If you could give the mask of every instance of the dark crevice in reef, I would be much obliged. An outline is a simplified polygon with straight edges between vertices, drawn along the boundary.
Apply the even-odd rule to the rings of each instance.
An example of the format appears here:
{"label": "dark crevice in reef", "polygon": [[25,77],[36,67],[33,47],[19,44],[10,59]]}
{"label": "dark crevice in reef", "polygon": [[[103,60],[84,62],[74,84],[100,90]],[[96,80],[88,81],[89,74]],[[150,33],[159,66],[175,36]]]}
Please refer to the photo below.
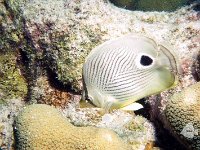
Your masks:
{"label": "dark crevice in reef", "polygon": [[35,85],[36,77],[37,79],[36,73],[35,73],[37,68],[35,66],[37,65],[35,64],[30,63],[30,58],[28,58],[28,54],[24,51],[20,49],[19,51],[18,62],[19,63],[20,63],[24,65],[20,65],[20,67],[22,74],[25,78],[27,80],[28,86],[28,91],[27,95],[25,99],[25,101],[32,103],[32,102],[33,88]]}
{"label": "dark crevice in reef", "polygon": [[60,81],[58,79],[57,74],[50,69],[51,68],[46,68],[48,80],[50,84],[50,86],[55,87],[53,88],[60,90],[58,91],[68,92],[74,95],[78,95],[76,94],[80,95],[81,93],[74,90],[73,89],[71,83],[65,84],[64,84]]}
{"label": "dark crevice in reef", "polygon": [[28,66],[27,67],[28,61],[29,61],[27,56],[25,52],[23,51],[21,50],[23,49],[19,49],[18,52],[17,59],[17,63],[23,76],[26,78],[27,75],[25,74],[27,73],[26,69]]}
{"label": "dark crevice in reef", "polygon": [[160,122],[158,118],[152,120],[151,117],[150,113],[151,107],[145,100],[146,99],[142,99],[138,101],[136,101],[144,106],[144,108],[143,108],[133,112],[137,115],[140,115],[146,118],[151,122],[152,122],[155,128],[156,137],[157,141],[155,142],[155,146],[158,147],[159,147],[163,150],[187,150],[186,148],[181,145],[177,139],[170,134],[169,131],[164,128],[162,123]]}
{"label": "dark crevice in reef", "polygon": [[180,143],[176,138],[171,135],[169,131],[164,128],[162,124],[159,120],[155,120],[153,123],[156,131],[156,136],[157,140],[155,144],[155,145],[159,147],[163,150],[187,150],[184,146],[180,144]]}
{"label": "dark crevice in reef", "polygon": [[199,11],[199,0],[179,0],[175,1],[171,0],[154,0],[150,1],[146,0],[109,0],[112,4],[120,8],[129,10],[134,11],[167,11],[171,12],[176,10],[181,7],[184,6],[192,4],[196,4],[195,5],[193,9]]}
{"label": "dark crevice in reef", "polygon": [[192,68],[191,71],[192,69],[192,74],[194,78],[197,82],[200,81],[200,51],[196,58],[196,60],[193,64],[191,68]]}
{"label": "dark crevice in reef", "polygon": [[[193,10],[198,11],[200,11],[200,0],[191,0],[191,2],[194,2]],[[200,14],[199,13],[199,15],[200,15]]]}
{"label": "dark crevice in reef", "polygon": [[136,111],[133,112],[137,115],[140,115],[148,119],[149,121],[150,119],[150,114],[149,113],[150,109],[150,105],[144,100],[146,99],[141,99],[136,102],[142,104],[144,108],[140,109]]}
{"label": "dark crevice in reef", "polygon": [[[200,2],[199,0],[198,4],[195,5],[193,9],[196,11],[200,11]],[[200,12],[198,12],[199,14],[197,15],[200,15]]]}

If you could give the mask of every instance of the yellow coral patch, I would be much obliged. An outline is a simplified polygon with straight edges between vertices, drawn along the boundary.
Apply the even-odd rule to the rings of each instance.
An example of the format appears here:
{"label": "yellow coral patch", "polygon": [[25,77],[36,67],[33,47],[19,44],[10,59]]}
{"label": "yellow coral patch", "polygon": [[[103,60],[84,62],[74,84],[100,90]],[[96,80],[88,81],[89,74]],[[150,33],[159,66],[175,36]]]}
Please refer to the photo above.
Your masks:
{"label": "yellow coral patch", "polygon": [[181,92],[173,95],[169,101],[168,102],[165,110],[165,114],[168,122],[174,133],[182,143],[183,143],[188,147],[192,149],[200,149],[200,82],[197,83],[187,88]]}
{"label": "yellow coral patch", "polygon": [[15,121],[15,131],[16,149],[19,150],[33,150],[31,149],[38,150],[53,149],[64,150],[129,150],[130,148],[111,130],[92,127],[75,127],[70,123],[60,114],[58,110],[50,106],[42,104],[35,104],[27,107],[18,115]]}

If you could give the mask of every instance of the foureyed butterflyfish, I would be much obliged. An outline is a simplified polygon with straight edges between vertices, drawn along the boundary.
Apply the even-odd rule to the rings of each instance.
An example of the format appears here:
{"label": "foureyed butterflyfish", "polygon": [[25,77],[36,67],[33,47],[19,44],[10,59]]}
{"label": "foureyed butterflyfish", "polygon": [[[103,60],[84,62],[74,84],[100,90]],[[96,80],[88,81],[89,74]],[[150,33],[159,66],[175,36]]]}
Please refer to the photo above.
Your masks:
{"label": "foureyed butterflyfish", "polygon": [[138,100],[151,95],[156,94],[172,87],[177,84],[178,76],[177,78],[179,67],[178,69],[178,64],[177,57],[173,51],[166,46],[159,44],[152,39],[148,37],[139,35],[135,35],[131,34],[133,35],[128,35],[112,40],[107,41],[93,49],[89,54],[86,59],[85,63],[83,65],[83,99],[89,99],[95,106],[103,108],[107,110],[112,109],[116,109],[126,107],[133,104]]}

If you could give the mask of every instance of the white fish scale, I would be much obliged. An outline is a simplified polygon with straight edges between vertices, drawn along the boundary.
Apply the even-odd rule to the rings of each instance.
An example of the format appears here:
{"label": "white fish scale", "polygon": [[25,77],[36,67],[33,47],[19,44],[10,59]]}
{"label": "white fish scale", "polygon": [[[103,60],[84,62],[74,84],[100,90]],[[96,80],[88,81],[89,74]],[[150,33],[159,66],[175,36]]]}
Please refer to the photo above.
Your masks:
{"label": "white fish scale", "polygon": [[148,83],[147,81],[151,78],[151,72],[149,71],[148,73],[147,71],[145,75],[136,76],[132,75],[128,78],[129,77],[123,78],[120,80],[119,78],[116,82],[115,80],[111,83],[109,85],[109,82],[107,88],[105,88],[107,94],[108,93],[114,95],[124,95],[128,92],[132,92],[131,96],[132,95],[133,96],[135,92],[145,84],[149,84]]}
{"label": "white fish scale", "polygon": [[[113,77],[117,77],[119,75],[117,74],[122,74],[124,72],[128,72],[130,70],[134,69],[135,67],[133,63],[134,58],[135,60],[135,55],[132,50],[130,50],[128,48],[124,47],[125,50],[123,50],[123,54],[125,54],[122,56],[126,55],[124,56],[126,57],[120,57],[119,62],[119,64],[117,61],[115,66],[119,69],[114,69],[113,75],[111,76],[113,76],[110,81],[111,83],[113,78]],[[127,49],[130,51],[127,51],[129,52],[125,51]]]}
{"label": "white fish scale", "polygon": [[122,67],[122,63],[126,61],[128,61],[127,54],[124,50],[123,46],[122,48],[115,49],[113,50],[113,54],[110,59],[109,62],[110,66],[109,64],[108,69],[110,71],[107,71],[106,77],[108,80],[107,79],[105,83],[104,81],[104,84],[102,88],[105,89],[105,86],[106,88],[108,82],[112,81],[113,77],[121,72],[126,70],[126,69]]}
{"label": "white fish scale", "polygon": [[[151,71],[142,70],[138,70],[135,65],[133,60],[134,60],[136,55],[135,55],[134,51],[127,48],[122,47],[117,49],[113,48],[114,49],[107,50],[107,55],[105,55],[102,50],[102,53],[96,53],[96,57],[92,57],[90,64],[91,68],[95,68],[91,70],[90,75],[88,78],[90,78],[90,84],[98,87],[100,91],[102,91],[106,93],[107,94],[112,94],[112,95],[116,93],[124,95],[124,97],[129,97],[133,96],[136,91],[140,88],[142,84],[145,84],[148,79],[150,74],[151,74]],[[126,71],[127,73],[132,72],[127,76]],[[120,97],[118,96],[116,95],[116,98]],[[102,67],[97,67],[98,65]],[[131,72],[130,69],[130,68],[132,68]]]}
{"label": "white fish scale", "polygon": [[[96,70],[94,70],[99,68],[95,68],[95,63],[96,65],[95,61],[97,61],[97,60],[102,58],[102,55],[105,53],[99,52],[97,53],[95,53],[91,56],[90,57],[86,63],[84,67],[86,66],[88,68],[85,68],[86,74],[87,74],[85,78],[88,79],[89,79],[89,83],[92,84],[96,84],[97,86],[96,79],[96,78],[98,74]],[[109,59],[110,58],[106,55],[103,56],[105,56],[105,60]],[[100,73],[102,74],[105,72]],[[99,83],[98,86],[100,86]],[[88,67],[89,66],[91,67]]]}
{"label": "white fish scale", "polygon": [[[101,87],[103,85],[101,81],[102,81],[102,75],[103,71],[100,70],[105,67],[104,66],[103,63],[104,65],[104,61],[100,61],[98,64],[100,65],[98,66],[99,68],[97,72],[98,76],[96,76],[97,80],[97,87]],[[105,59],[107,55],[108,54],[104,53],[99,56],[101,56],[101,60],[105,60]]]}
{"label": "white fish scale", "polygon": [[114,76],[121,73],[126,71],[131,68],[133,68],[135,67],[133,61],[135,58],[135,54],[132,52],[134,51],[127,48],[121,47],[122,48],[115,49],[115,48],[108,50],[107,51],[106,55],[102,50],[102,53],[98,52],[94,57],[91,57],[90,62],[88,62],[91,67],[89,71],[90,84],[95,85],[99,88],[99,90],[105,91],[105,87],[106,87],[108,82],[112,80]]}
{"label": "white fish scale", "polygon": [[[122,58],[121,69],[122,67],[124,71],[133,70],[135,67],[136,69],[136,67],[133,62],[134,58],[135,60],[135,55],[131,54],[130,54],[128,55],[127,56],[127,57],[123,59]],[[127,58],[127,62],[126,60]]]}
{"label": "white fish scale", "polygon": [[[101,88],[104,89],[104,88],[109,80],[113,77],[108,75],[112,75],[114,67],[116,69],[117,69],[116,66],[116,64],[115,64],[118,58],[118,51],[114,51],[116,50],[114,49],[109,50],[111,51],[110,56],[108,56],[109,58],[104,67],[105,68],[102,68],[105,72],[104,76],[102,76],[103,82],[101,83],[103,83]],[[113,66],[114,64],[115,66],[115,67]],[[102,61],[104,61],[103,59]]]}
{"label": "white fish scale", "polygon": [[[131,79],[133,75],[135,79],[136,78],[139,76],[139,77],[145,75],[146,73],[146,71],[138,71],[140,70],[136,71],[130,69],[127,71],[125,71],[117,75],[115,75],[113,79],[117,80],[118,81],[120,81],[120,79],[125,79],[123,78],[131,77]],[[109,83],[115,82],[113,80]]]}
{"label": "white fish scale", "polygon": [[[124,101],[133,99],[133,97],[137,97],[137,94],[141,92],[143,92],[150,88],[149,85],[150,84],[143,84],[142,86],[138,87],[136,86],[134,91],[131,91],[131,93],[128,93],[124,92],[121,96],[115,95],[114,95],[116,99],[117,99],[122,102]],[[153,76],[152,76],[148,79],[151,80],[155,77]]]}
{"label": "white fish scale", "polygon": [[148,79],[151,75],[151,71],[147,71],[149,72],[145,72],[142,74],[137,75],[135,74],[129,74],[129,76],[125,76],[125,74],[123,74],[123,75],[120,79],[120,75],[116,77],[118,78],[117,79],[115,78],[114,77],[113,81],[108,83],[107,86],[108,87],[104,87],[106,88],[104,89],[109,91],[113,89],[114,92],[116,88],[117,89],[121,89],[120,85],[121,86],[122,85],[126,85],[128,87],[129,85],[138,84],[138,85],[142,84],[146,82],[147,85],[148,82],[144,80],[148,80]]}
{"label": "white fish scale", "polygon": [[105,53],[101,53],[97,56],[93,57],[93,62],[92,66],[93,65],[95,69],[92,73],[91,71],[91,77],[90,75],[91,81],[91,82],[89,83],[94,84],[99,88],[102,86],[100,80],[100,73],[101,75],[105,72],[102,71],[101,73],[99,68],[101,68],[104,62],[101,60],[106,59],[108,59],[107,55],[103,54]]}
{"label": "white fish scale", "polygon": [[[109,68],[111,64],[110,63],[110,56],[113,55],[114,55],[114,51],[110,50],[109,50],[106,56],[106,59],[104,60],[102,59],[100,60],[104,62],[102,67],[98,69],[101,69],[99,70],[101,73],[101,75],[100,76],[96,75],[95,77],[97,78],[98,76],[100,79],[100,85],[99,83],[100,87],[101,91],[102,90],[104,86],[105,83],[108,82],[109,79],[107,78],[106,77],[109,71]],[[94,82],[93,84],[95,84]]]}

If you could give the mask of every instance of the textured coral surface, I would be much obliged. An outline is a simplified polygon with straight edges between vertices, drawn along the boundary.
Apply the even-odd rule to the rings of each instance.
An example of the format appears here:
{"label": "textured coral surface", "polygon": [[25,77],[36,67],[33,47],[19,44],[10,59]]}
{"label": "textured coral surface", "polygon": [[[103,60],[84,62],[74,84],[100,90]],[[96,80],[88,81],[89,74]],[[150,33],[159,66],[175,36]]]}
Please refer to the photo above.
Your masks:
{"label": "textured coral surface", "polygon": [[89,150],[117,150],[115,149],[123,150],[127,150],[131,148],[125,145],[119,137],[113,131],[106,129],[91,127],[76,127],[71,124],[61,115],[59,111],[52,107],[47,105],[41,104],[36,104],[25,107],[18,116],[15,123],[16,150],[47,149],[51,149],[68,150],[77,149],[84,150],[82,149]]}
{"label": "textured coral surface", "polygon": [[63,115],[69,119],[74,125],[79,126],[91,126],[110,129],[114,131],[127,143],[131,145],[132,150],[144,150],[146,146],[150,143],[155,143],[156,139],[155,134],[155,130],[152,123],[150,122],[145,118],[141,116],[135,116],[133,112],[131,113],[124,112],[123,110],[117,110],[109,113],[103,114],[102,113],[100,108],[75,108],[72,104],[67,107],[67,108],[63,110]]}
{"label": "textured coral surface", "polygon": [[185,89],[179,93],[173,95],[169,101],[168,101],[166,106],[165,111],[166,118],[173,132],[178,136],[181,141],[187,145],[187,147],[191,147],[193,149],[199,150],[200,148],[200,82],[197,83]]}
{"label": "textured coral surface", "polygon": [[0,104],[3,103],[4,103],[10,99],[19,98],[23,99],[26,96],[27,92],[27,85],[26,81],[22,75],[21,74],[18,65],[17,65],[15,53],[11,52],[0,52]]}

